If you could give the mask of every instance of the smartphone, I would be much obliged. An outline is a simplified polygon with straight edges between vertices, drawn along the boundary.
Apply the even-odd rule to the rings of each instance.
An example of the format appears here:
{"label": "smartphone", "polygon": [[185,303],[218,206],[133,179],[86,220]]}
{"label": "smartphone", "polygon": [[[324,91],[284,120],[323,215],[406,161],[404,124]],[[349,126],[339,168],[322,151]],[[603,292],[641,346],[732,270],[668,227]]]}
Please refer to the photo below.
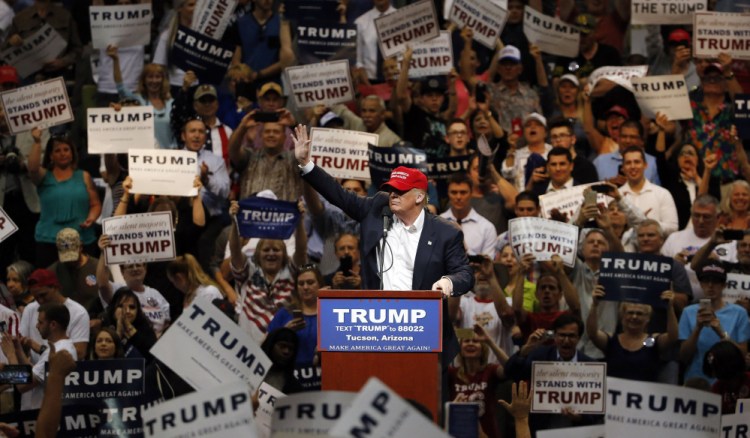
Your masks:
{"label": "smartphone", "polygon": [[0,369],[0,384],[28,384],[32,383],[33,378],[31,365],[5,365],[1,371]]}
{"label": "smartphone", "polygon": [[344,273],[345,276],[349,276],[353,267],[353,261],[351,255],[347,255],[340,258],[340,265],[338,270],[337,271]]}
{"label": "smartphone", "polygon": [[723,238],[726,240],[743,240],[744,238],[745,232],[744,230],[732,229],[724,229],[723,232]]}
{"label": "smartphone", "polygon": [[269,122],[278,122],[280,118],[280,113],[276,112],[265,112],[261,111],[257,112],[253,115],[254,120],[258,122],[264,123]]}
{"label": "smartphone", "polygon": [[522,119],[520,118],[513,118],[511,122],[512,129],[512,133],[517,134],[515,135],[522,136],[523,134],[523,130]]}
{"label": "smartphone", "polygon": [[699,308],[702,309],[707,309],[711,310],[712,308],[711,299],[705,298],[699,300]]}
{"label": "smartphone", "polygon": [[479,438],[479,404],[474,402],[467,403],[461,402],[447,402],[445,405],[445,429],[451,437],[458,438]]}
{"label": "smartphone", "polygon": [[484,259],[485,258],[481,255],[468,255],[468,259],[470,263],[475,263],[479,264],[483,263]]}
{"label": "smartphone", "polygon": [[613,188],[605,184],[601,184],[599,185],[595,185],[591,186],[591,190],[594,192],[598,193],[607,194],[611,192]]}
{"label": "smartphone", "polygon": [[484,82],[478,82],[475,88],[475,99],[477,103],[484,103],[486,102],[486,98],[487,86]]}
{"label": "smartphone", "polygon": [[588,191],[584,192],[584,205],[596,205],[597,201],[597,192],[593,190]]}

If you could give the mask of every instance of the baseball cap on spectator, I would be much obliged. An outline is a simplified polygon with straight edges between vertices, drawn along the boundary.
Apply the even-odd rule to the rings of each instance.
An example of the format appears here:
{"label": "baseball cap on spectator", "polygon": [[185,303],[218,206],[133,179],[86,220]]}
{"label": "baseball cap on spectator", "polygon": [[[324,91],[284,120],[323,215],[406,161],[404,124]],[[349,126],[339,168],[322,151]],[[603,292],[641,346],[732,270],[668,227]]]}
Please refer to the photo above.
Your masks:
{"label": "baseball cap on spectator", "polygon": [[279,96],[283,96],[283,91],[280,85],[274,82],[267,82],[260,87],[257,93],[258,97],[262,97],[269,92],[276,92]]}
{"label": "baseball cap on spectator", "polygon": [[29,287],[35,286],[44,287],[55,287],[60,288],[60,284],[58,279],[55,273],[47,269],[37,269],[31,273],[27,280]]}
{"label": "baseball cap on spectator", "polygon": [[523,125],[526,125],[527,121],[534,120],[542,124],[545,128],[547,127],[547,123],[546,118],[542,115],[538,113],[534,112],[532,112],[525,116],[523,120]]}
{"label": "baseball cap on spectator", "polygon": [[404,192],[416,188],[427,192],[427,179],[425,175],[417,169],[408,168],[403,166],[399,166],[391,172],[390,178],[388,181],[381,185],[381,189],[390,188]]}
{"label": "baseball cap on spectator", "polygon": [[81,246],[80,234],[74,229],[70,228],[65,228],[58,232],[56,239],[56,243],[59,261],[64,263],[78,260]]}
{"label": "baseball cap on spectator", "polygon": [[20,83],[16,69],[12,66],[8,65],[0,66],[0,84],[4,85],[9,84],[19,85]]}
{"label": "baseball cap on spectator", "polygon": [[194,100],[199,100],[205,96],[213,96],[214,98],[218,98],[216,88],[212,85],[202,84],[204,85],[199,85],[197,89],[194,94]]}
{"label": "baseball cap on spectator", "polygon": [[625,118],[625,119],[629,119],[630,118],[627,109],[619,105],[614,105],[607,110],[604,117],[608,117],[613,114],[619,115]]}
{"label": "baseball cap on spectator", "polygon": [[725,268],[719,263],[715,261],[709,261],[700,267],[696,273],[698,280],[702,282],[706,281],[710,281],[725,282],[727,279],[727,274]]}
{"label": "baseball cap on spectator", "polygon": [[335,113],[331,111],[329,111],[323,115],[320,120],[320,125],[323,127],[329,127],[329,124],[335,124],[335,126],[343,126],[344,120]]}
{"label": "baseball cap on spectator", "polygon": [[575,24],[576,24],[580,32],[584,34],[589,34],[595,30],[597,23],[597,18],[590,14],[584,13],[578,15],[575,20]]}
{"label": "baseball cap on spectator", "polygon": [[568,73],[569,74],[565,74],[560,77],[560,82],[564,81],[568,81],[572,83],[577,87],[580,87],[580,83],[578,79],[574,74]]}
{"label": "baseball cap on spectator", "polygon": [[668,39],[668,43],[671,44],[685,43],[689,45],[691,40],[690,34],[683,29],[675,29],[669,34]]}
{"label": "baseball cap on spectator", "polygon": [[723,67],[720,63],[716,62],[710,64],[704,68],[704,75],[708,74],[709,72],[714,71],[718,72],[719,74],[723,74]]}
{"label": "baseball cap on spectator", "polygon": [[499,61],[510,60],[518,63],[521,62],[521,53],[519,49],[511,45],[506,45],[500,52],[499,57]]}
{"label": "baseball cap on spectator", "polygon": [[447,89],[445,82],[441,77],[428,77],[421,81],[420,86],[420,93],[425,94],[425,93],[434,92],[445,93]]}

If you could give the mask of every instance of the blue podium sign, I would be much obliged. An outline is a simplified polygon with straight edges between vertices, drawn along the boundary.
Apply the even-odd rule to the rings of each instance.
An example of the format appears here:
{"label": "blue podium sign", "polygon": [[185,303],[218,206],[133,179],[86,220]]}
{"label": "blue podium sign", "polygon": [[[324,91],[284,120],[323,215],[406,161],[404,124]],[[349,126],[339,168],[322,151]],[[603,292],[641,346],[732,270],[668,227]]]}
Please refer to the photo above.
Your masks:
{"label": "blue podium sign", "polygon": [[442,347],[442,300],[414,299],[343,299],[332,298],[318,300],[318,350],[332,352],[440,352]]}

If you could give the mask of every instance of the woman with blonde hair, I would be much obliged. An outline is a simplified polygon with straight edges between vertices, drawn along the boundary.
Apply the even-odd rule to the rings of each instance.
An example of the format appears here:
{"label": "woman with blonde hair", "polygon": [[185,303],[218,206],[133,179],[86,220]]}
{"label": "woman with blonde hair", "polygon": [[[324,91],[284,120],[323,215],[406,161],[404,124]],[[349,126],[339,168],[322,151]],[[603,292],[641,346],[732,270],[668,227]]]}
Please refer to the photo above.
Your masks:
{"label": "woman with blonde hair", "polygon": [[721,203],[722,211],[719,216],[718,226],[722,225],[727,229],[732,229],[747,230],[750,226],[750,184],[744,180],[735,180],[730,186],[725,197],[723,198]]}
{"label": "woman with blonde hair", "polygon": [[167,265],[167,274],[168,278],[173,285],[184,294],[183,308],[187,308],[192,303],[194,299],[201,297],[208,297],[211,301],[224,298],[217,284],[205,273],[196,259],[190,254],[186,254],[177,258]]}

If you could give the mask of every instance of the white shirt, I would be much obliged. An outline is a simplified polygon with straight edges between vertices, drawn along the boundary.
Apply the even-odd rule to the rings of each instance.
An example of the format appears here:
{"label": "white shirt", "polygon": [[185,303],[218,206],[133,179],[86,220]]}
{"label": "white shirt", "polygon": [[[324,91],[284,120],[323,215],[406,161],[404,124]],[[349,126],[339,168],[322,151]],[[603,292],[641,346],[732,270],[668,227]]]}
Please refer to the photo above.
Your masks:
{"label": "white shirt", "polygon": [[[145,315],[151,322],[156,335],[160,336],[166,326],[170,321],[170,305],[160,292],[153,288],[144,285],[144,291],[140,292],[133,290],[139,300],[142,310]],[[114,283],[110,282],[113,291],[116,291],[123,287],[127,287],[124,283]]]}
{"label": "white shirt", "polygon": [[[469,329],[478,324],[483,327],[499,347],[510,355],[515,349],[512,338],[512,330],[503,326],[492,299],[485,300],[481,300],[472,292],[461,296],[460,302],[461,316],[460,327]],[[496,356],[490,351],[488,361],[492,363],[498,363]]]}
{"label": "white shirt", "polygon": [[[495,244],[497,237],[494,225],[488,220],[478,213],[472,208],[467,216],[461,221],[460,226],[464,235],[464,243],[469,254],[476,255],[485,255],[494,260],[495,254]],[[439,216],[453,222],[459,222],[450,208]]]}
{"label": "white shirt", "polygon": [[[71,342],[75,343],[84,342],[89,342],[90,331],[89,324],[89,317],[85,308],[73,300],[66,298],[63,304],[68,308],[70,315],[70,321],[66,333]],[[40,344],[46,345],[46,340],[44,340],[36,327],[40,304],[35,301],[26,306],[22,315],[20,331],[22,336],[30,338]],[[30,357],[32,364],[38,363],[41,356],[32,351]]]}
{"label": "white shirt", "polygon": [[425,213],[422,209],[414,224],[408,227],[395,216],[393,218],[393,224],[386,238],[383,281],[383,290],[412,290],[414,267],[419,241],[424,227]]}
{"label": "white shirt", "polygon": [[[525,168],[529,158],[532,153],[526,145],[516,151],[514,157],[514,166],[507,166],[505,160],[502,162],[501,171],[503,177],[512,182],[519,192],[524,191],[527,182],[525,178]],[[544,143],[544,151],[541,155],[546,159],[549,152],[553,148],[550,144]]]}
{"label": "white shirt", "polygon": [[[662,246],[661,251],[661,255],[672,258],[681,251],[687,251],[688,255],[693,255],[710,240],[710,237],[704,238],[700,238],[696,236],[693,228],[688,228],[683,230],[673,233],[668,237]],[[684,266],[691,284],[694,301],[696,301],[703,297],[703,292],[696,275],[689,263]]]}
{"label": "white shirt", "polygon": [[378,36],[374,20],[380,16],[389,14],[395,12],[397,9],[391,5],[385,12],[381,12],[374,8],[359,16],[354,22],[357,28],[357,52],[356,67],[361,68],[366,68],[368,79],[376,79],[378,67],[377,62],[379,46],[378,43]]}
{"label": "white shirt", "polygon": [[170,40],[171,32],[171,25],[161,33],[158,39],[152,62],[158,64],[165,66],[168,70],[170,85],[180,87],[182,87],[184,77],[186,72],[174,65],[169,65],[168,57],[172,47]]}
{"label": "white shirt", "polygon": [[[0,304],[0,324],[4,324],[4,329],[2,333],[0,333],[0,341],[5,335],[17,336],[19,332],[20,319],[18,313],[17,313],[9,308]],[[7,358],[0,349],[0,364],[7,364],[8,362]]]}
{"label": "white shirt", "polygon": [[216,119],[215,124],[210,127],[211,142],[212,148],[212,152],[220,158],[224,159],[223,152],[223,147],[219,130],[222,129],[224,130],[226,136],[227,148],[227,153],[229,150],[229,140],[231,137],[233,130],[229,126],[225,125],[217,118]]}
{"label": "white shirt", "polygon": [[214,299],[222,299],[224,298],[220,291],[215,286],[209,285],[202,285],[197,288],[194,299],[205,297],[209,302],[213,302]]}
{"label": "white shirt", "polygon": [[[50,350],[48,349],[43,352],[38,361],[32,368],[33,377],[39,384],[30,391],[22,394],[21,401],[21,410],[27,410],[38,409],[41,407],[44,396],[44,392],[46,379],[45,366],[48,361]],[[74,360],[78,360],[74,342],[68,338],[55,342],[55,348],[57,352],[65,350],[69,352]]]}
{"label": "white shirt", "polygon": [[554,187],[552,182],[549,183],[546,192],[550,193],[551,192],[561,191],[567,189],[574,187],[573,182],[573,178],[571,177],[565,182],[561,188],[556,188]]}
{"label": "white shirt", "polygon": [[[136,91],[139,78],[143,69],[144,63],[144,46],[127,47],[119,48],[118,52],[123,83],[126,89],[132,91]],[[106,49],[99,49],[98,64],[96,68],[98,74],[97,91],[103,93],[114,94],[118,93],[114,79],[113,66],[113,61],[106,53]]]}
{"label": "white shirt", "polygon": [[622,196],[628,197],[634,206],[641,210],[647,218],[659,221],[665,234],[668,235],[678,230],[678,216],[673,197],[669,191],[644,179],[644,185],[639,193],[634,192],[631,188],[629,183],[624,184],[619,190]]}

